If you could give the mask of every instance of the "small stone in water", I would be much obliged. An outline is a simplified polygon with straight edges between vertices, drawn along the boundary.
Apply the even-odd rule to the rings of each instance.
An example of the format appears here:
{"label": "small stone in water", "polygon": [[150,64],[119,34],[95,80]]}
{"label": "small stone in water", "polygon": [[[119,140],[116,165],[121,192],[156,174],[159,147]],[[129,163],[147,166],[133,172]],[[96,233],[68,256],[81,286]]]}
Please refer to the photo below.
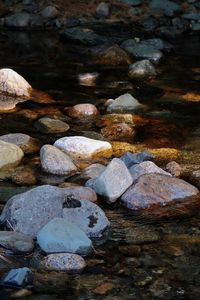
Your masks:
{"label": "small stone in water", "polygon": [[0,284],[4,286],[19,288],[24,287],[31,285],[33,281],[32,272],[29,268],[25,267],[23,268],[13,269],[11,270],[1,279]]}

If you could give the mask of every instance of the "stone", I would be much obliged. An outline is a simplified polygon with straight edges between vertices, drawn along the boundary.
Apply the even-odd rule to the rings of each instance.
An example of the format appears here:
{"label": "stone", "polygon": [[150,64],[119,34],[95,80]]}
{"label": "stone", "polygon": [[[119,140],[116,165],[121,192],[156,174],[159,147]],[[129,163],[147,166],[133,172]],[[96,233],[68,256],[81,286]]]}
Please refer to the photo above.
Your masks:
{"label": "stone", "polygon": [[9,199],[4,208],[0,218],[1,223],[5,223],[8,227],[15,231],[26,234],[32,237],[35,237],[38,231],[53,218],[62,216],[62,207],[64,194],[62,189],[47,185],[39,186],[21,194],[16,195]]}
{"label": "stone", "polygon": [[109,158],[112,154],[112,148],[110,143],[102,141],[92,139],[80,136],[72,136],[70,137],[64,137],[57,140],[54,144],[54,146],[60,149],[65,152],[73,159],[80,159],[84,160],[96,158],[103,157]]}
{"label": "stone", "polygon": [[116,158],[114,158],[106,168],[93,182],[92,187],[98,195],[105,197],[107,202],[110,203],[116,202],[117,199],[132,185],[133,181],[132,177],[128,170],[126,166],[120,159]]}
{"label": "stone", "polygon": [[152,160],[154,159],[154,156],[151,154],[145,151],[138,153],[134,153],[128,152],[124,153],[120,158],[125,164],[127,167],[128,168],[136,164],[139,164],[143,162],[143,161]]}
{"label": "stone", "polygon": [[[78,80],[80,85],[87,86],[94,86],[96,85],[96,81],[99,76],[99,73],[95,72],[90,72],[92,73],[87,72],[89,73],[82,73],[78,75]],[[80,106],[77,107],[80,108]],[[68,112],[68,107],[67,110]],[[82,109],[82,106],[81,107]],[[90,107],[91,109],[91,106]]]}
{"label": "stone", "polygon": [[[184,209],[184,201],[186,201],[188,197],[194,196],[198,194],[199,190],[190,184],[180,179],[174,177],[161,174],[151,173],[153,174],[146,174],[142,176],[122,195],[121,200],[122,204],[126,207],[134,211],[139,211],[146,210],[149,212],[149,216],[153,215],[153,211],[154,209],[156,214],[159,210],[159,217],[165,217],[165,206],[172,204],[173,208],[170,213],[174,216],[174,215],[178,216],[182,214],[182,206],[179,205],[182,203]],[[179,206],[177,210],[175,204],[178,202]],[[163,209],[163,214],[161,213]]]}
{"label": "stone", "polygon": [[96,10],[96,14],[98,18],[105,18],[109,16],[109,4],[104,2],[101,2],[97,5]]}
{"label": "stone", "polygon": [[137,164],[134,165],[129,168],[129,172],[130,172],[133,178],[134,183],[141,175],[153,173],[162,174],[169,176],[171,176],[171,174],[158,167],[157,165],[150,161],[144,161],[144,162]]}
{"label": "stone", "polygon": [[76,173],[77,172],[77,168],[76,166],[68,155],[62,151],[55,147],[51,145],[45,145],[41,148],[40,153],[40,157],[42,168],[45,172],[57,175],[66,175],[70,176]]}
{"label": "stone", "polygon": [[191,20],[199,21],[200,19],[200,13],[196,12],[187,12],[189,13],[182,14],[182,18],[184,19]]}
{"label": "stone", "polygon": [[87,200],[91,202],[96,202],[97,200],[97,196],[94,190],[88,187],[81,186],[77,186],[65,187],[65,183],[64,182],[62,186],[64,193],[64,197],[63,201],[64,205],[68,203],[70,203],[70,201],[74,199],[79,200]]}
{"label": "stone", "polygon": [[107,139],[111,141],[117,140],[118,141],[132,141],[135,135],[135,131],[133,127],[132,126],[125,123],[120,123],[109,126],[107,126],[102,129],[101,130],[101,134]]}
{"label": "stone", "polygon": [[40,143],[37,139],[33,138],[26,134],[20,133],[11,133],[9,134],[8,134],[0,136],[0,141],[8,142],[9,143],[14,144],[20,147],[25,154],[30,153],[34,153],[40,150]]}
{"label": "stone", "polygon": [[11,95],[16,96],[29,98],[32,88],[28,82],[25,79],[12,69],[4,68],[5,69],[0,69],[0,92],[2,92]]}
{"label": "stone", "polygon": [[47,117],[42,117],[44,118],[40,118],[35,124],[35,126],[40,132],[49,133],[63,133],[69,130],[69,125],[66,123],[60,120],[54,119]]}
{"label": "stone", "polygon": [[7,287],[16,288],[21,288],[29,286],[32,286],[33,282],[33,279],[32,272],[29,268],[25,267],[24,268],[12,269],[6,274],[1,279],[0,284]]}
{"label": "stone", "polygon": [[99,47],[96,49],[92,51],[92,52],[94,59],[94,63],[100,65],[111,65],[115,66],[122,65],[127,65],[131,64],[131,60],[132,61],[128,54],[121,48],[117,45],[114,45],[109,47],[105,46],[100,48]]}
{"label": "stone", "polygon": [[199,170],[195,170],[188,173],[190,174],[187,174],[187,177],[188,181],[195,185],[199,190],[200,188],[200,169],[197,169]]}
{"label": "stone", "polygon": [[2,141],[0,141],[0,170],[4,170],[13,167],[15,167],[20,164],[21,161],[24,155],[23,151],[17,146],[13,144]]}
{"label": "stone", "polygon": [[16,28],[27,28],[29,26],[31,18],[31,15],[29,13],[25,12],[17,12],[16,14],[10,15],[5,18],[5,24],[7,27]]}
{"label": "stone", "polygon": [[48,255],[41,261],[40,266],[41,268],[46,270],[47,271],[64,271],[68,273],[81,273],[86,266],[86,262],[85,261],[80,255],[69,253],[57,253],[53,254],[50,254]]}
{"label": "stone", "polygon": [[139,110],[143,108],[144,106],[138,102],[138,100],[134,98],[131,94],[127,93],[125,94],[124,94],[115,99],[113,103],[112,103],[107,107],[107,111],[110,112],[122,112]]}
{"label": "stone", "polygon": [[106,167],[104,165],[97,163],[95,164],[93,164],[85,168],[82,172],[80,176],[81,176],[81,178],[88,180],[88,179],[92,179],[97,177],[104,171]]}
{"label": "stone", "polygon": [[12,231],[0,231],[0,247],[6,248],[6,249],[10,250],[15,253],[21,253],[19,252],[25,253],[30,252],[32,251],[34,247],[34,243],[32,238],[24,234]]}
{"label": "stone", "polygon": [[11,175],[10,178],[12,182],[18,185],[24,186],[28,186],[35,185],[37,181],[37,179],[34,170],[32,168],[23,166],[19,166],[21,167],[17,167]]}
{"label": "stone", "polygon": [[96,117],[99,113],[95,105],[87,103],[81,103],[69,108],[67,112],[69,116],[73,118],[77,118],[84,119],[84,118],[88,119],[96,118]]}
{"label": "stone", "polygon": [[141,0],[121,0],[119,1],[125,4],[128,4],[132,6],[137,6],[142,4],[144,2]]}
{"label": "stone", "polygon": [[58,11],[54,6],[48,6],[44,8],[41,13],[42,17],[46,19],[53,19],[57,17],[59,12]]}
{"label": "stone", "polygon": [[129,66],[128,76],[133,79],[134,78],[147,78],[156,76],[156,72],[155,68],[152,63],[148,60],[145,59],[135,63]]}
{"label": "stone", "polygon": [[106,229],[110,226],[110,224],[105,214],[101,208],[95,204],[87,200],[82,200],[76,201],[75,205],[73,205],[73,201],[72,199],[72,203],[68,202],[68,207],[63,209],[63,218],[64,218],[69,222],[77,225],[80,229],[84,231],[89,238],[101,238]]}
{"label": "stone", "polygon": [[86,235],[77,225],[70,223],[67,219],[59,218],[54,218],[48,223],[38,232],[37,237],[37,241],[40,247],[44,252],[49,253],[63,253],[61,252],[73,253],[81,255],[86,255],[90,253],[92,248],[92,243],[90,239]]}
{"label": "stone", "polygon": [[168,51],[172,50],[173,46],[169,43],[159,38],[151,38],[149,39],[143,40],[141,43],[145,45],[148,45],[153,47],[158,50],[162,50],[170,52]]}
{"label": "stone", "polygon": [[150,9],[157,10],[162,10],[169,16],[173,15],[175,12],[180,11],[180,5],[172,1],[166,0],[165,1],[159,0],[152,0],[149,5]]}
{"label": "stone", "polygon": [[176,162],[174,161],[169,162],[166,166],[166,168],[165,168],[167,172],[169,172],[172,176],[179,177],[181,174],[182,169],[180,165]]}

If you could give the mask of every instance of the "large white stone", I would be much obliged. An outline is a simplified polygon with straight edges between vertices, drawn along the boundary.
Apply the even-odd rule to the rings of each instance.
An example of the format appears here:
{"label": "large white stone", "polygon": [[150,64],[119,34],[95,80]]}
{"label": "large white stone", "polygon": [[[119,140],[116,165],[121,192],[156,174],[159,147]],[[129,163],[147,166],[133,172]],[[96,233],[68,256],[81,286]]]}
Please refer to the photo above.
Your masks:
{"label": "large white stone", "polygon": [[110,143],[103,141],[96,140],[80,136],[74,136],[70,137],[64,137],[57,140],[54,144],[54,146],[62,150],[68,154],[71,157],[75,159],[89,159],[99,157],[110,157],[112,154],[112,147]]}
{"label": "large white stone", "polygon": [[0,141],[0,170],[3,169],[16,166],[20,163],[24,155],[23,151],[17,146],[13,144],[2,141]]}
{"label": "large white stone", "polygon": [[28,97],[30,97],[31,86],[23,77],[13,70],[11,69],[6,68],[4,69],[0,69],[0,92],[4,92],[15,96]]}

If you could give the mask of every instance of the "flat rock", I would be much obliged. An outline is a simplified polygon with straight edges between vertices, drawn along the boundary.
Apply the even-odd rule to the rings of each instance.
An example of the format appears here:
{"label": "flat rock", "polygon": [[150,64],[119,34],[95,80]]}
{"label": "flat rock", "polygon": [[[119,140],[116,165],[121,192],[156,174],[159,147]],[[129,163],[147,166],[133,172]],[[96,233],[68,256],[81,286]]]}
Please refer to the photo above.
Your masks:
{"label": "flat rock", "polygon": [[30,236],[35,237],[38,231],[53,218],[56,217],[62,216],[63,192],[61,188],[59,188],[47,185],[39,186],[21,194],[16,195],[9,199],[5,206],[1,215],[0,221],[3,223],[6,223],[7,227],[11,227],[15,231],[26,234]]}
{"label": "flat rock", "polygon": [[70,253],[57,253],[53,254],[50,254],[48,255],[41,261],[40,266],[41,268],[46,270],[49,271],[64,271],[70,273],[78,273],[82,272],[85,267],[86,267],[86,263],[84,259],[79,255]]}
{"label": "flat rock", "polygon": [[45,145],[41,148],[40,153],[40,157],[42,168],[45,172],[57,175],[70,175],[68,176],[75,174],[77,170],[77,168],[71,159],[67,154],[55,147],[51,145]]}
{"label": "flat rock", "polygon": [[142,109],[145,106],[141,104],[140,104],[138,100],[134,98],[131,94],[127,93],[125,94],[124,94],[115,99],[107,108],[107,111],[110,112],[118,112],[133,111]]}
{"label": "flat rock", "polygon": [[1,92],[14,96],[19,96],[28,98],[30,97],[30,93],[32,89],[32,88],[28,82],[21,76],[18,73],[11,69],[6,68],[4,69],[0,69],[0,92]]}
{"label": "flat rock", "polygon": [[152,77],[156,76],[156,72],[155,68],[152,63],[148,60],[145,59],[135,63],[129,66],[128,76],[131,78],[145,78]]}
{"label": "flat rock", "polygon": [[17,288],[21,288],[32,285],[33,281],[32,271],[29,268],[25,267],[24,268],[12,269],[6,274],[1,279],[0,284],[7,287]]}
{"label": "flat rock", "polygon": [[90,159],[102,157],[110,157],[112,154],[112,148],[110,143],[102,141],[92,139],[80,136],[73,136],[69,137],[64,137],[60,139],[57,140],[54,144],[54,146],[62,150],[68,154],[71,157],[75,159],[85,160]]}
{"label": "flat rock", "polygon": [[33,251],[34,246],[33,239],[30,237],[24,234],[12,231],[0,231],[0,247],[2,247],[10,250],[17,253],[20,252],[24,253]]}
{"label": "flat rock", "polygon": [[48,253],[60,253],[64,252],[71,253],[75,253],[81,255],[86,255],[90,252],[92,247],[92,243],[90,239],[86,235],[78,226],[67,221],[67,219],[59,218],[54,218],[48,223],[38,232],[37,237],[37,241],[42,250]]}
{"label": "flat rock", "polygon": [[79,200],[74,203],[76,205],[73,205],[73,202],[69,202],[68,207],[63,209],[63,216],[67,221],[77,225],[78,227],[84,231],[89,238],[101,238],[104,231],[108,228],[110,224],[105,214],[101,208],[95,204],[87,200]]}
{"label": "flat rock", "polygon": [[95,190],[98,195],[105,197],[108,203],[112,203],[116,201],[131,185],[133,181],[132,177],[128,170],[126,166],[120,159],[114,158],[106,168],[100,175],[100,176],[93,180],[92,187]]}
{"label": "flat rock", "polygon": [[69,130],[69,125],[66,123],[60,120],[54,119],[48,117],[44,117],[40,119],[35,123],[36,128],[40,131],[46,133],[63,133]]}
{"label": "flat rock", "polygon": [[8,169],[8,168],[17,166],[21,161],[24,155],[23,151],[17,146],[13,144],[2,141],[0,141],[0,170],[3,170]]}

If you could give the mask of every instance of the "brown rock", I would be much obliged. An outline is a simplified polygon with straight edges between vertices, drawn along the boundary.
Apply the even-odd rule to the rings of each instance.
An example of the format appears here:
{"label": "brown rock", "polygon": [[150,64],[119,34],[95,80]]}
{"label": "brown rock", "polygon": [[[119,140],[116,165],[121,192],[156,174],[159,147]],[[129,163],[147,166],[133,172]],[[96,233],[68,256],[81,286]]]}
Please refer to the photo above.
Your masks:
{"label": "brown rock", "polygon": [[119,251],[124,254],[132,257],[136,257],[140,256],[141,252],[141,247],[137,245],[125,245],[123,246],[119,246]]}
{"label": "brown rock", "polygon": [[96,287],[93,291],[93,293],[101,295],[104,295],[114,288],[114,285],[111,283],[108,282],[104,283]]}
{"label": "brown rock", "polygon": [[169,162],[166,166],[166,171],[170,173],[172,176],[179,177],[181,173],[181,169],[182,171],[181,167],[177,162],[173,161],[171,162]]}
{"label": "brown rock", "polygon": [[35,185],[37,181],[37,179],[33,171],[33,170],[28,167],[19,167],[12,173],[11,178],[12,182],[17,183],[15,184],[24,186],[29,185]]}
{"label": "brown rock", "polygon": [[94,63],[102,65],[127,65],[131,64],[131,60],[128,54],[122,49],[117,45],[115,45],[103,50],[101,50],[95,53],[94,58]]}
{"label": "brown rock", "polygon": [[109,140],[128,141],[132,140],[134,138],[135,132],[134,128],[131,126],[125,123],[120,123],[105,127],[102,129],[101,130],[101,134],[106,138]]}

